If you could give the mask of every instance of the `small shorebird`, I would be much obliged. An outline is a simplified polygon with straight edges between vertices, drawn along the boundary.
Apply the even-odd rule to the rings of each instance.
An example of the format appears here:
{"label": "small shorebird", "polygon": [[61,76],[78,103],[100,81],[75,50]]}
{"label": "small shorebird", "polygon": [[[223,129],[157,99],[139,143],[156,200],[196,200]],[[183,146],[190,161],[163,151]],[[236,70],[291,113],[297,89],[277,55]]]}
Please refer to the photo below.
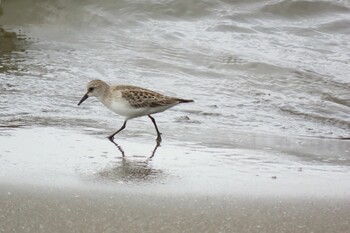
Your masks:
{"label": "small shorebird", "polygon": [[162,139],[155,120],[151,115],[157,113],[162,112],[180,103],[194,102],[191,100],[184,99],[166,96],[150,90],[139,87],[127,85],[117,85],[111,86],[101,80],[93,80],[88,83],[86,93],[79,102],[78,106],[90,96],[94,96],[110,110],[126,118],[121,128],[107,138],[113,143],[116,144],[113,140],[115,135],[124,129],[128,120],[138,117],[145,116],[147,115],[152,121],[157,133],[157,142],[159,145]]}

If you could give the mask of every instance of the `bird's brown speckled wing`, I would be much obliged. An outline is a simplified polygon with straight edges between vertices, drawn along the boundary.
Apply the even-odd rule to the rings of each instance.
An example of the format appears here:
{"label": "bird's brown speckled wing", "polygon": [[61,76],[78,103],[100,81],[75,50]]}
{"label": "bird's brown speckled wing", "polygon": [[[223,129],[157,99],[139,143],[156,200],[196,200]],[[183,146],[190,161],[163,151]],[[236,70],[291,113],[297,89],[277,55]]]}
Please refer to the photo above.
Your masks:
{"label": "bird's brown speckled wing", "polygon": [[153,91],[147,89],[131,86],[118,86],[118,88],[121,92],[122,93],[122,97],[126,99],[130,104],[132,106],[138,108],[163,106],[175,104],[181,102],[180,99],[169,97]]}

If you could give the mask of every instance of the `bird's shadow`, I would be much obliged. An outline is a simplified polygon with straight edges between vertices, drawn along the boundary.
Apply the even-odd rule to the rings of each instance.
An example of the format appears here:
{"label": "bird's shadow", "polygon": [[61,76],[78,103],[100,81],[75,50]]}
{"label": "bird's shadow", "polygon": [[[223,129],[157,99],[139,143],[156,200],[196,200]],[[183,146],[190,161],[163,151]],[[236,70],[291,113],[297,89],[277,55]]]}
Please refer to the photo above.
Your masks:
{"label": "bird's shadow", "polygon": [[[152,152],[148,158],[147,156],[147,160],[151,160],[155,155],[157,150],[160,146],[160,142],[158,141],[156,141],[156,144],[152,151]],[[126,153],[125,152],[121,145],[120,145],[114,141],[111,141],[116,147],[121,154],[124,159],[126,157]]]}

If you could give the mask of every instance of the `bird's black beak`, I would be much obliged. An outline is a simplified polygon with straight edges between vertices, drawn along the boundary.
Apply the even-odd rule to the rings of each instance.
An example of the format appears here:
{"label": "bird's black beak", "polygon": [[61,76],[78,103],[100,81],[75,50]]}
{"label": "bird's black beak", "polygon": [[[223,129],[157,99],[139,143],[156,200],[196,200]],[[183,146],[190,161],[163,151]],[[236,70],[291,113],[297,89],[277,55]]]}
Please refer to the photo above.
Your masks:
{"label": "bird's black beak", "polygon": [[89,97],[87,93],[86,93],[79,102],[78,105],[78,106],[82,103]]}

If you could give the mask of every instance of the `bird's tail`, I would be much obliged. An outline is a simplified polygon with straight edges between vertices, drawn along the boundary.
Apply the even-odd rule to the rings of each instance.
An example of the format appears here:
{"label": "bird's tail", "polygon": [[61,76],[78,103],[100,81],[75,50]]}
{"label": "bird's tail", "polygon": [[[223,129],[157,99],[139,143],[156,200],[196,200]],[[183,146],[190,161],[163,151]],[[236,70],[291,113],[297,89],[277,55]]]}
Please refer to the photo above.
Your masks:
{"label": "bird's tail", "polygon": [[182,99],[176,99],[181,103],[185,103],[194,102],[194,100]]}

